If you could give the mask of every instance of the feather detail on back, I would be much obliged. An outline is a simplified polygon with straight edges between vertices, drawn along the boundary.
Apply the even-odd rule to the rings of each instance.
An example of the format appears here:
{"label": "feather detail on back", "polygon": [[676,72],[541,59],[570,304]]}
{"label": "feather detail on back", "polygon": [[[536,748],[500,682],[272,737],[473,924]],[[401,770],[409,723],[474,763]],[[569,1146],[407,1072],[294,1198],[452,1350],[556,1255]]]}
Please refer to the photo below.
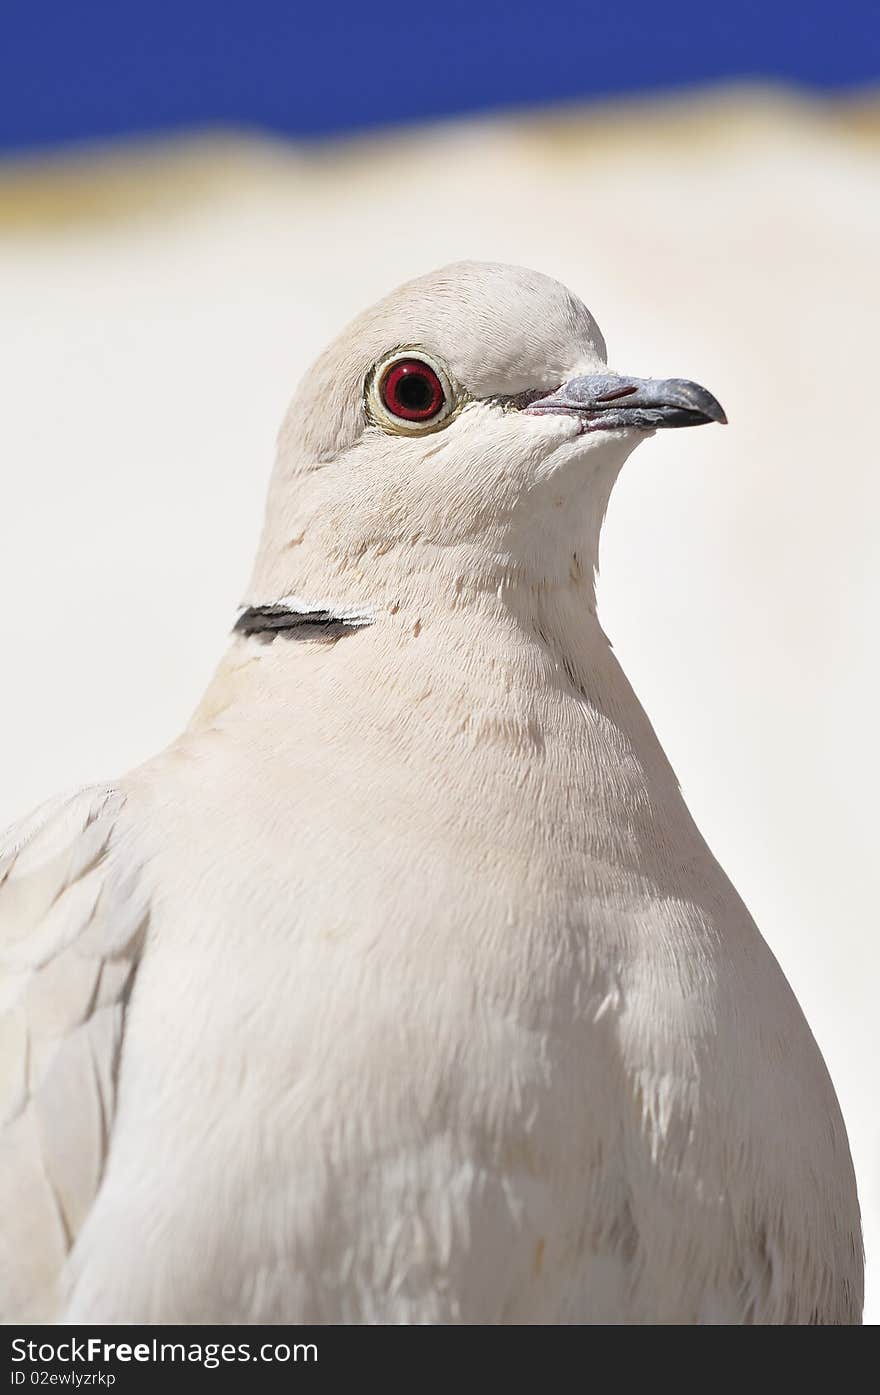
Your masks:
{"label": "feather detail on back", "polygon": [[126,796],[108,787],[92,787],[50,802],[0,837],[0,1191],[5,1201],[0,1243],[0,1321],[48,1321],[57,1316],[57,1288],[64,1263],[98,1191],[105,1166],[115,1110],[116,1081],[126,1008],[148,915],[148,901],[139,866],[116,826]]}

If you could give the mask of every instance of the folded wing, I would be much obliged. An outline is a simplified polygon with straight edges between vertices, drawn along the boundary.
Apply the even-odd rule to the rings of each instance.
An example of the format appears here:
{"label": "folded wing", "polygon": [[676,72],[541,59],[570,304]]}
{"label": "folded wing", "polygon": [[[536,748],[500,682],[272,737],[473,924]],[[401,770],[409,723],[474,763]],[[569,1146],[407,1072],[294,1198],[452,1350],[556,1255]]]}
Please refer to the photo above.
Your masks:
{"label": "folded wing", "polygon": [[51,1321],[57,1314],[57,1285],[66,1259],[100,1186],[112,1133],[125,1014],[148,917],[148,901],[141,864],[123,824],[124,793],[108,787],[92,787],[45,805],[0,837],[0,1198],[3,1220],[0,1230],[0,1321]]}

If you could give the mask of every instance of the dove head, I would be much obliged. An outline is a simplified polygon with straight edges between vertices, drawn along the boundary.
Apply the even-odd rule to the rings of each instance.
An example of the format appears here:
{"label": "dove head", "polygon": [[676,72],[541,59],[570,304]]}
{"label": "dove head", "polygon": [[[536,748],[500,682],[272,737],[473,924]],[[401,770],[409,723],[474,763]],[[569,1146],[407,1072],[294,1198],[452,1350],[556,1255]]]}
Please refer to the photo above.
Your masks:
{"label": "dove head", "polygon": [[301,383],[282,427],[261,544],[248,599],[249,606],[303,605],[308,608],[370,613],[443,594],[565,584],[572,577],[592,590],[600,526],[614,481],[628,454],[653,429],[725,419],[715,399],[697,385],[679,380],[639,380],[608,371],[603,336],[589,311],[569,290],[548,277],[517,267],[466,261],[407,283],[356,319],[320,357]]}

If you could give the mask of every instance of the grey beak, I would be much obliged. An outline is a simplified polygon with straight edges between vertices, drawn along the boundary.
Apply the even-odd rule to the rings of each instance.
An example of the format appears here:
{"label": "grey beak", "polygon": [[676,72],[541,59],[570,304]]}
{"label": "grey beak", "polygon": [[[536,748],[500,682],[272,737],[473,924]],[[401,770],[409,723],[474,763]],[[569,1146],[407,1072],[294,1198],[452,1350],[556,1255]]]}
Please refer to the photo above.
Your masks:
{"label": "grey beak", "polygon": [[547,396],[533,401],[523,410],[531,414],[564,413],[581,418],[583,431],[608,430],[627,428],[649,431],[659,428],[692,426],[715,422],[726,424],[727,418],[720,404],[705,388],[691,381],[678,379],[660,380],[634,378],[611,373],[602,373],[572,379]]}

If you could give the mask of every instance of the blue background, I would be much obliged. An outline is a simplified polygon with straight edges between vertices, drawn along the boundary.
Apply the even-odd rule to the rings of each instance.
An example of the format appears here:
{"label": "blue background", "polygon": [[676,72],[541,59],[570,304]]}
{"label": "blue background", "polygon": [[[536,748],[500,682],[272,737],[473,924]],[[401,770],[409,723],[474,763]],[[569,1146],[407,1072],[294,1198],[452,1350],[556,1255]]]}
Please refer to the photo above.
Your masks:
{"label": "blue background", "polygon": [[115,0],[5,0],[0,23],[0,146],[8,150],[217,123],[259,127],[300,136],[316,136],[405,120],[524,104],[662,89],[731,78],[781,79],[827,90],[875,81],[880,77],[880,0],[842,0],[822,6],[814,0],[681,0],[681,4],[654,0],[532,0],[506,0],[386,3],[283,3],[279,0],[152,0],[147,4]]}

